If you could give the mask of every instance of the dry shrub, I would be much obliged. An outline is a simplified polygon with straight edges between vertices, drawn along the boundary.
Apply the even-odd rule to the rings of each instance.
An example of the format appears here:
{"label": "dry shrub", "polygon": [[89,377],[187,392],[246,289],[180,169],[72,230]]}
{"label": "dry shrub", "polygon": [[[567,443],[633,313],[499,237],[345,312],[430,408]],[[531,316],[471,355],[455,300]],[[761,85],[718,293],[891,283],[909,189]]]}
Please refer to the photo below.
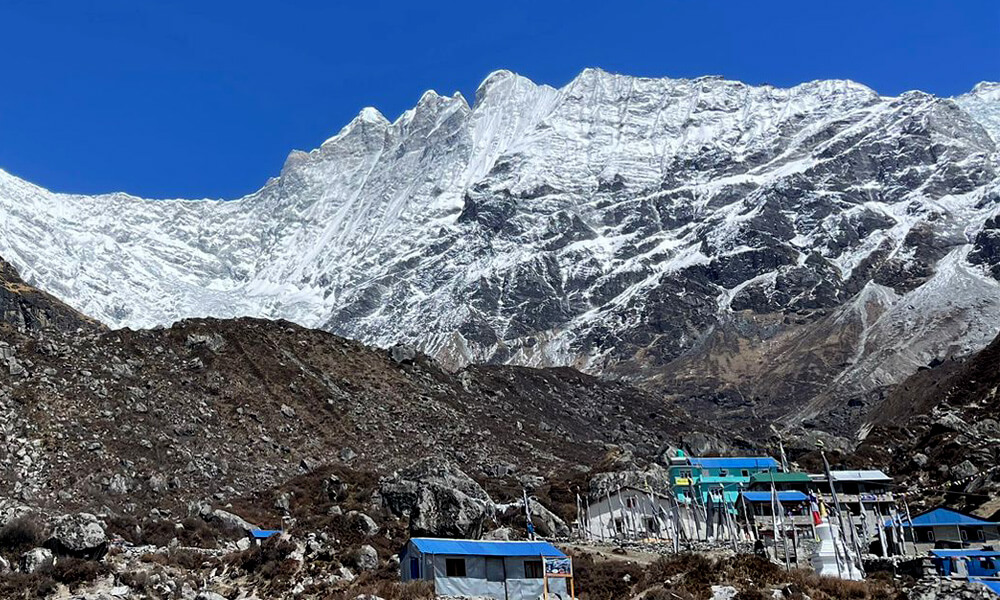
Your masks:
{"label": "dry shrub", "polygon": [[786,574],[785,580],[791,582],[800,593],[815,600],[905,600],[907,596],[898,583],[881,577],[858,581],[845,580],[833,577],[821,577],[810,571],[804,570],[795,570]]}
{"label": "dry shrub", "polygon": [[212,568],[218,564],[218,560],[211,556],[206,555],[194,550],[188,549],[180,548],[169,551],[166,556],[168,565],[176,566],[188,571],[192,571],[207,568]]}
{"label": "dry shrub", "polygon": [[165,565],[169,564],[169,559],[165,554],[155,553],[145,553],[140,556],[139,560],[142,562],[157,564],[166,566]]}
{"label": "dry shrub", "polygon": [[51,570],[52,577],[58,582],[71,587],[79,584],[93,581],[98,578],[110,574],[111,570],[108,566],[101,562],[70,557],[60,557]]}
{"label": "dry shrub", "polygon": [[633,586],[643,577],[643,567],[633,563],[615,560],[607,560],[595,561],[591,554],[574,556],[574,572],[580,597],[587,600],[615,600],[631,597]]}
{"label": "dry shrub", "polygon": [[38,545],[44,536],[44,532],[38,523],[27,517],[21,517],[8,522],[0,531],[0,549],[15,553],[26,551]]}
{"label": "dry shrub", "polygon": [[146,571],[132,571],[119,574],[118,579],[120,583],[129,587],[133,592],[142,593],[147,591],[152,587],[151,576],[150,572]]}
{"label": "dry shrub", "polygon": [[141,525],[139,535],[135,534],[134,528],[129,521],[118,522],[112,530],[131,542],[137,544],[148,544],[162,547],[168,546],[175,537],[182,546],[212,549],[217,548],[219,540],[232,539],[243,536],[243,532],[225,528],[220,524],[207,522],[198,518],[190,517],[183,520],[179,526],[175,522],[163,519],[149,520]]}
{"label": "dry shrub", "polygon": [[29,574],[15,572],[0,574],[0,598],[11,600],[42,598],[53,595],[57,588],[57,583],[46,570]]}
{"label": "dry shrub", "polygon": [[323,600],[353,600],[362,595],[373,595],[386,600],[434,600],[436,596],[433,583],[428,581],[419,581],[403,583],[398,581],[383,580],[367,583],[360,581],[351,586],[350,590],[344,590],[325,596]]}
{"label": "dry shrub", "polygon": [[230,559],[230,563],[249,573],[258,575],[264,579],[287,580],[298,568],[296,561],[287,558],[295,549],[295,544],[273,537],[266,540],[259,546],[236,554]]}

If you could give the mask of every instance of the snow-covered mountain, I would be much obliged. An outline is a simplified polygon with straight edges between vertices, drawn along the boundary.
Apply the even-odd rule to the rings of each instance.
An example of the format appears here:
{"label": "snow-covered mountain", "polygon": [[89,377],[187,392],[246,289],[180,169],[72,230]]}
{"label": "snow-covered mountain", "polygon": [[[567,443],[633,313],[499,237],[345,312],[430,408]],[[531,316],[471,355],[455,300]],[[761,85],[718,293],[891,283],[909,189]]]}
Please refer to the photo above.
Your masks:
{"label": "snow-covered mountain", "polygon": [[482,82],[471,107],[461,95],[446,97],[430,92],[392,123],[370,107],[315,151],[291,153],[279,175],[254,194],[232,201],[147,200],[123,194],[88,197],[52,193],[0,171],[0,254],[20,269],[25,279],[114,327],[147,327],[191,316],[281,317],[374,344],[413,343],[451,366],[480,361],[575,366],[588,371],[624,376],[736,410],[787,415],[790,402],[797,418],[821,415],[906,376],[933,359],[978,350],[1000,331],[1000,186],[997,141],[1000,137],[1000,85],[984,84],[954,100],[913,92],[889,99],[851,81],[815,81],[784,90],[707,77],[692,80],[635,78],[589,69],[558,90],[503,70]]}

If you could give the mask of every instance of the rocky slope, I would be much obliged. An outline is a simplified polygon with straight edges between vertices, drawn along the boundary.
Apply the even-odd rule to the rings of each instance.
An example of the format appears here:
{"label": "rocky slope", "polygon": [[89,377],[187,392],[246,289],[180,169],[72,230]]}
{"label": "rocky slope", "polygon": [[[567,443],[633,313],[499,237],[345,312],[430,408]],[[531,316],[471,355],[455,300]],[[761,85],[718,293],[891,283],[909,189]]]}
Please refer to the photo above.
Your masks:
{"label": "rocky slope", "polygon": [[871,428],[853,459],[863,464],[887,465],[902,486],[924,504],[932,506],[944,502],[994,520],[1000,517],[1000,392],[1000,336],[987,347],[967,359],[943,362],[909,377],[892,391],[879,413],[865,429]]}
{"label": "rocky slope", "polygon": [[628,377],[744,423],[747,417],[817,420],[850,434],[890,386],[933,360],[965,355],[983,347],[1000,329],[997,230],[1000,190],[997,175],[998,86],[986,83],[954,101],[914,91],[891,99],[850,81],[818,81],[784,89],[709,78],[688,80],[632,78],[590,69],[557,90],[502,70],[486,78],[472,103],[430,92],[392,123],[370,107],[315,151],[291,153],[279,175],[254,194],[235,201],[149,201],[123,194],[89,197],[55,194],[0,172],[0,252],[25,272],[26,278],[113,327],[164,324],[186,317],[246,315],[286,319],[384,347],[400,342],[412,343],[451,368],[472,362],[576,367],[591,373]]}
{"label": "rocky slope", "polygon": [[57,302],[22,285],[19,294],[33,301],[31,315],[50,315],[46,327],[19,329],[25,313],[6,311],[17,327],[0,322],[0,350],[9,367],[0,371],[1,456],[0,479],[7,483],[7,501],[67,507],[117,506],[140,512],[152,507],[168,509],[215,495],[230,497],[275,484],[328,462],[384,474],[424,456],[450,458],[475,477],[540,476],[598,463],[611,444],[640,456],[653,456],[669,443],[677,443],[687,420],[682,411],[665,409],[657,398],[622,384],[605,382],[569,369],[541,370],[518,367],[471,367],[454,374],[444,371],[430,359],[404,347],[381,350],[288,323],[248,319],[183,321],[167,329],[106,331]]}

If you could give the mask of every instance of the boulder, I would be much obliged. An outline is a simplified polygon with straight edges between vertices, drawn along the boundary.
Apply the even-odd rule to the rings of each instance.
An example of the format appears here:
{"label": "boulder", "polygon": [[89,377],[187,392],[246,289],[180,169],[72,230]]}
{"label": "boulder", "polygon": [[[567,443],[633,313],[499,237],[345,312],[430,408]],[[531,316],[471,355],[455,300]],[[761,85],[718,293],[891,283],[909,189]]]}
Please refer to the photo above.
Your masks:
{"label": "boulder", "polygon": [[414,362],[417,356],[417,352],[413,347],[402,344],[397,344],[389,349],[390,358],[398,364],[409,364]]}
{"label": "boulder", "polygon": [[51,567],[54,563],[54,556],[52,551],[46,548],[35,548],[25,553],[21,556],[21,571],[25,573],[33,573],[43,568]]}
{"label": "boulder", "polygon": [[215,509],[208,515],[204,517],[206,521],[215,521],[227,528],[245,531],[249,531],[256,528],[254,526],[240,517],[232,513],[219,509]]}
{"label": "boulder", "polygon": [[331,475],[324,480],[323,485],[325,491],[330,500],[334,502],[337,502],[346,498],[348,487],[346,483],[341,480],[337,475]]}
{"label": "boulder", "polygon": [[77,513],[59,518],[55,523],[51,537],[47,542],[46,547],[60,554],[93,559],[100,558],[107,551],[108,541],[103,524],[94,515],[86,513]]}
{"label": "boulder", "polygon": [[514,532],[512,528],[508,527],[502,527],[486,532],[481,539],[487,540],[500,541],[506,541],[511,540]]}
{"label": "boulder", "polygon": [[366,536],[370,537],[376,535],[380,529],[377,523],[369,516],[358,511],[349,511],[346,516],[351,527],[355,530],[360,532]]}
{"label": "boulder", "polygon": [[533,526],[538,533],[544,537],[549,537],[568,538],[571,532],[567,524],[558,516],[536,500],[532,499],[529,502]]}
{"label": "boulder", "polygon": [[966,460],[951,468],[952,475],[957,478],[962,479],[968,478],[974,476],[979,473],[979,468],[974,465],[971,461]]}
{"label": "boulder", "polygon": [[379,564],[377,551],[370,545],[365,544],[361,546],[354,555],[353,560],[354,566],[363,571],[371,571],[377,569]]}
{"label": "boulder", "polygon": [[493,502],[483,488],[451,462],[431,458],[419,462],[387,479],[381,480],[379,492],[383,503],[397,517],[409,518],[411,536],[479,538],[488,517],[492,515]]}

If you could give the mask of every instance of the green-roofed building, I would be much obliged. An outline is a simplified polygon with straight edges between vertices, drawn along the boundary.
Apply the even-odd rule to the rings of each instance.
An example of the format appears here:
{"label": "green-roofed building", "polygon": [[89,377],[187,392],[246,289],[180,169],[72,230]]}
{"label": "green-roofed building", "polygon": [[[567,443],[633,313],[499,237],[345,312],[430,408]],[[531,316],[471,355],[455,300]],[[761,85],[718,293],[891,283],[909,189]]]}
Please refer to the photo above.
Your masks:
{"label": "green-roofed building", "polygon": [[799,491],[807,494],[813,489],[814,485],[808,474],[797,472],[773,472],[767,472],[755,473],[750,479],[748,489],[752,491],[770,491],[771,487],[772,481],[776,490],[781,491]]}

